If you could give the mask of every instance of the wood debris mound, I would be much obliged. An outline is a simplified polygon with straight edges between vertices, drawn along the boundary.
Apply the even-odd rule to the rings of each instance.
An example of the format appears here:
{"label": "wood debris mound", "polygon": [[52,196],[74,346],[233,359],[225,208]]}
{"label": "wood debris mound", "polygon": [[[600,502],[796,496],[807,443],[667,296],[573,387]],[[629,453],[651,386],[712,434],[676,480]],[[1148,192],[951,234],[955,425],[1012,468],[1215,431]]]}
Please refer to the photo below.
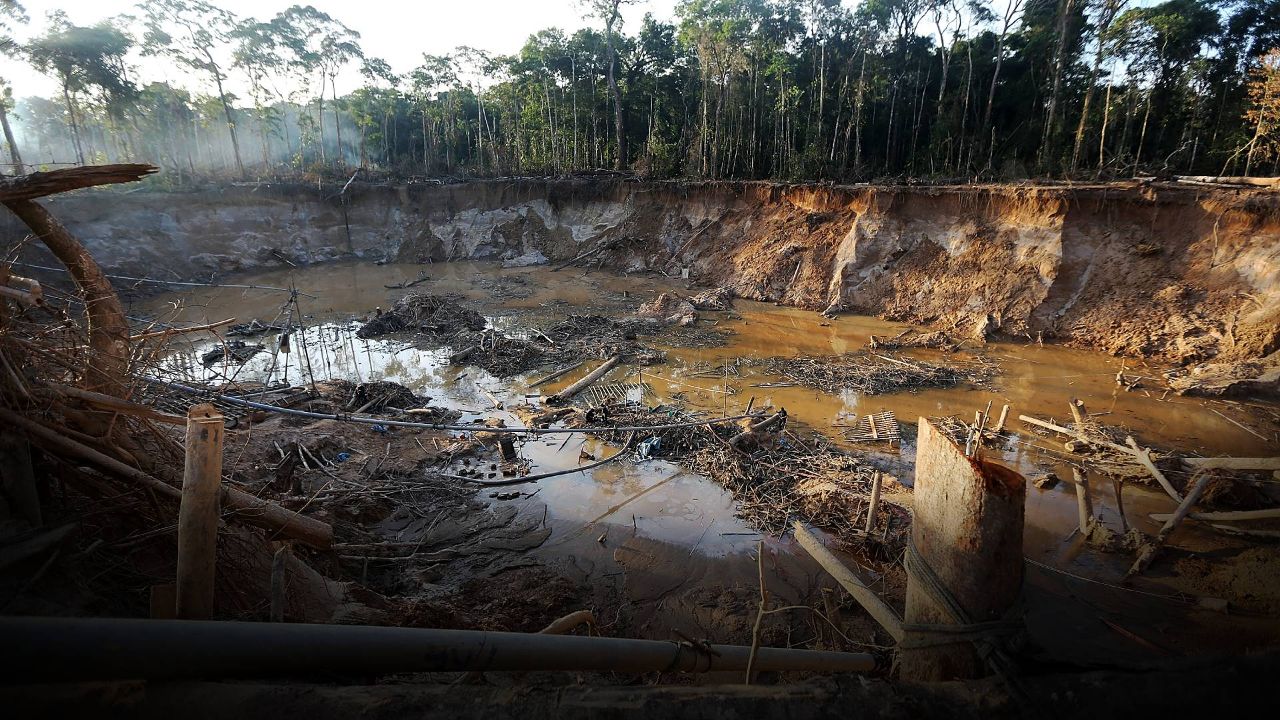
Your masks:
{"label": "wood debris mound", "polygon": [[723,287],[704,291],[692,297],[689,301],[694,309],[701,311],[726,311],[733,308],[733,292]]}
{"label": "wood debris mound", "polygon": [[697,312],[694,305],[688,300],[674,293],[663,292],[655,299],[641,305],[636,312],[637,317],[657,320],[662,323],[683,326],[691,325],[697,318]]}
{"label": "wood debris mound", "polygon": [[[901,549],[909,536],[910,510],[884,498],[879,505],[873,538],[864,531],[875,469],[858,456],[831,446],[828,440],[815,433],[804,438],[776,424],[747,443],[735,442],[751,432],[738,425],[714,424],[637,433],[638,443],[657,437],[656,448],[648,456],[670,460],[719,483],[734,495],[738,515],[762,531],[781,534],[797,519],[833,533],[844,542],[882,548],[888,556]],[[698,419],[683,411],[670,407],[649,408],[633,403],[595,409],[581,417],[581,422],[629,427],[685,422]],[[624,442],[625,432],[615,431],[598,434],[609,442]],[[781,414],[763,414],[753,420],[759,429]]]}
{"label": "wood debris mound", "polygon": [[[992,378],[995,373],[994,366],[980,360],[960,365],[942,366],[918,360],[884,355],[864,350],[835,356],[774,357],[761,360],[758,364],[766,373],[786,378],[788,384],[798,384],[829,392],[850,390],[867,395],[875,395],[927,388],[945,388],[963,384],[978,385]],[[777,386],[781,383],[769,383],[761,386]]]}
{"label": "wood debris mound", "polygon": [[867,346],[870,350],[882,349],[889,350],[907,348],[921,348],[938,349],[953,352],[960,348],[960,343],[944,331],[937,331],[925,333],[920,333],[913,329],[908,329],[891,338],[881,338],[875,335],[870,336]]}
{"label": "wood debris mound", "polygon": [[363,325],[357,332],[357,336],[363,339],[373,338],[392,333],[410,331],[436,336],[454,335],[467,330],[478,331],[488,326],[484,316],[472,309],[460,304],[453,298],[448,296],[411,293],[398,300],[391,310],[384,312]]}

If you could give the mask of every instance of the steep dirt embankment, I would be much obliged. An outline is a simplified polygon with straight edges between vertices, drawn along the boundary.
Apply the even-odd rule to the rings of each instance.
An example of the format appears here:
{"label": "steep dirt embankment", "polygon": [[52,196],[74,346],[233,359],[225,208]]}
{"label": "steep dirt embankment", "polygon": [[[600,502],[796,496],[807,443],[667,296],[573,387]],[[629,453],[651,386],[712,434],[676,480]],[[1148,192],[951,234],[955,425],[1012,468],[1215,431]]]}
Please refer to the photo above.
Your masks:
{"label": "steep dirt embankment", "polygon": [[[762,183],[651,183],[582,179],[559,181],[496,181],[399,187],[353,187],[343,202],[336,189],[294,186],[237,187],[193,193],[85,193],[49,201],[54,210],[112,271],[180,279],[350,256],[416,262],[487,258],[525,264],[568,259],[605,242],[611,246],[591,259],[617,271],[660,270],[674,275],[688,265],[696,282],[731,286],[741,296],[821,309],[829,306],[951,328],[967,335],[1043,337],[1111,351],[1192,363],[1263,358],[1280,346],[1280,195],[1265,190],[1229,191],[1162,186],[1055,188],[1000,186],[930,188],[787,186]],[[20,238],[13,220],[6,217],[5,237]]]}

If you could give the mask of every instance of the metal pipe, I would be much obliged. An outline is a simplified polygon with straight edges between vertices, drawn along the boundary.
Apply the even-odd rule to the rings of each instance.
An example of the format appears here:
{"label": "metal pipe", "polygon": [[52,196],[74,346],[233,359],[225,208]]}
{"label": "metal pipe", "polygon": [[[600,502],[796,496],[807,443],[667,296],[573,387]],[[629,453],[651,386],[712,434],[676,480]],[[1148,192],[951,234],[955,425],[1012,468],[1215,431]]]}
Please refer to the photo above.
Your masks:
{"label": "metal pipe", "polygon": [[[2,618],[0,629],[8,656],[23,659],[9,668],[4,682],[242,677],[323,674],[374,675],[407,672],[499,671],[700,672],[745,670],[752,649],[744,646],[711,645],[711,652],[684,643],[593,637],[369,626],[95,618]],[[870,672],[878,666],[873,654],[760,648],[753,667],[771,671]]]}

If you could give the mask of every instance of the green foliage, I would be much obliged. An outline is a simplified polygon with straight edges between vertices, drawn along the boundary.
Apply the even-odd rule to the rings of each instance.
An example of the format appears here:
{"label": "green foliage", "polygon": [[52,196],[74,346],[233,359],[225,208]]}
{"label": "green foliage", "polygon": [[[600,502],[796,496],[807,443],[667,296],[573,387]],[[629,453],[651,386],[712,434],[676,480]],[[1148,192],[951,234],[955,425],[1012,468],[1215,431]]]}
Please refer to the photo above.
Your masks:
{"label": "green foliage", "polygon": [[[170,57],[207,83],[197,98],[154,83],[134,97],[124,58],[132,40],[112,24],[80,29],[64,21],[25,50],[32,64],[60,80],[69,99],[59,118],[38,102],[19,107],[25,128],[55,155],[57,128],[84,123],[89,146],[152,154],[181,172],[240,165],[236,129],[246,134],[245,173],[324,172],[347,175],[350,164],[401,175],[532,174],[621,167],[649,176],[858,181],[879,178],[976,179],[1035,172],[1055,176],[1125,176],[1149,172],[1278,172],[1251,115],[1247,70],[1280,41],[1280,4],[1271,0],[1015,0],[1012,4],[963,0],[681,0],[673,23],[646,16],[638,26],[624,26],[618,0],[590,0],[583,5],[594,26],[569,33],[553,28],[538,30],[508,56],[465,48],[423,56],[419,65],[398,75],[386,62],[365,54],[357,32],[312,6],[296,5],[265,21],[239,19],[203,0],[143,0],[142,52]],[[249,95],[239,104],[220,84],[229,72],[246,78]],[[343,68],[355,65],[363,82],[359,88],[335,88]]]}

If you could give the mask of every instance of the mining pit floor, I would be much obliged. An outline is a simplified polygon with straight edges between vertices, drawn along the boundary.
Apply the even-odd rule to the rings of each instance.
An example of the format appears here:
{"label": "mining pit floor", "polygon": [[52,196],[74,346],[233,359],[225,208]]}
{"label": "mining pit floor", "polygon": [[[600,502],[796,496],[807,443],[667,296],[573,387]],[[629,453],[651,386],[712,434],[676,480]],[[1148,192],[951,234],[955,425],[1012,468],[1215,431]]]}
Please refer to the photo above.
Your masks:
{"label": "mining pit floor", "polygon": [[[295,505],[337,526],[342,557],[331,575],[379,597],[373,601],[348,591],[339,605],[354,616],[407,625],[534,631],[569,611],[591,608],[604,635],[668,640],[674,631],[727,643],[748,643],[759,594],[755,551],[765,550],[765,584],[778,603],[801,608],[769,619],[763,641],[774,646],[874,649],[886,644],[877,628],[804,551],[713,478],[664,459],[634,457],[524,485],[478,489],[450,478],[500,461],[496,447],[458,449],[458,434],[248,416],[228,435],[227,462],[232,473],[248,480],[265,477],[291,443],[303,443],[324,467],[307,471]],[[659,365],[622,365],[602,382],[618,387],[616,399],[714,416],[741,414],[748,406],[786,408],[791,423],[782,444],[817,436],[888,474],[885,498],[909,508],[917,417],[972,419],[975,411],[1011,405],[1008,423],[982,452],[1033,480],[1071,477],[1060,439],[1014,419],[1021,414],[1069,422],[1068,402],[1078,397],[1097,424],[1123,428],[1144,446],[1200,457],[1273,455],[1280,436],[1280,406],[1270,402],[1182,397],[1166,390],[1163,366],[1035,342],[960,342],[958,349],[900,348],[894,358],[985,371],[948,387],[905,388],[882,394],[809,386],[787,368],[810,358],[862,351],[871,339],[897,338],[909,326],[865,316],[834,315],[737,299],[728,311],[700,311],[692,325],[662,327],[639,341],[666,354]],[[200,324],[229,318],[278,325],[285,310],[305,329],[293,333],[291,353],[278,353],[276,333],[240,339],[266,347],[246,362],[200,360],[223,341],[203,335],[173,347],[156,363],[169,378],[191,383],[306,386],[333,380],[398,383],[461,424],[495,416],[519,425],[518,406],[558,392],[599,364],[598,357],[540,388],[530,385],[559,365],[540,365],[509,375],[450,360],[463,336],[425,338],[409,331],[364,340],[357,329],[411,292],[445,296],[479,312],[497,336],[532,337],[572,314],[625,318],[664,292],[688,297],[706,288],[654,273],[623,275],[601,270],[502,267],[499,263],[380,264],[345,261],[227,278],[222,283],[298,289],[295,311],[280,291],[222,287],[133,298],[128,311],[140,323]],[[1273,546],[1188,523],[1151,571],[1127,586],[1120,583],[1133,555],[1101,549],[1076,532],[1076,501],[1069,481],[1049,487],[1029,486],[1026,509],[1026,620],[1032,655],[1049,666],[1108,668],[1168,658],[1247,653],[1280,643],[1280,552]],[[620,450],[596,437],[548,435],[520,441],[520,473],[561,472]],[[901,607],[906,583],[892,542],[869,547],[828,532],[822,536],[893,605]],[[1124,488],[1125,521],[1150,536],[1160,528],[1149,514],[1172,511],[1173,503],[1153,483],[1133,476]],[[857,439],[856,418],[888,411],[895,416],[896,442]],[[1103,526],[1123,534],[1113,483],[1096,481],[1095,513]],[[804,609],[824,606],[837,620],[836,631]],[[337,608],[322,604],[294,611],[311,619]],[[262,610],[250,600],[236,607],[246,616]]]}

